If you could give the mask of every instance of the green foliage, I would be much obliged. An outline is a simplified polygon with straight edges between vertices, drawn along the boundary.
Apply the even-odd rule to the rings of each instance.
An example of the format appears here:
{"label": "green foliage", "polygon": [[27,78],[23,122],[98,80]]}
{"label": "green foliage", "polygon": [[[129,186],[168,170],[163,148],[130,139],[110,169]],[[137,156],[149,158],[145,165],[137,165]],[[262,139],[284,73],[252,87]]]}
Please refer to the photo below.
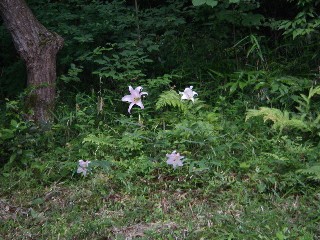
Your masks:
{"label": "green foliage", "polygon": [[[241,45],[246,48],[247,48],[246,45],[248,45],[248,48],[246,56],[248,58],[253,55],[256,60],[261,62],[261,64],[264,64],[265,60],[260,44],[259,37],[256,36],[252,34],[242,39],[232,47],[235,48],[239,45]],[[262,67],[267,67],[265,66],[264,66]],[[258,57],[255,57],[256,56]]]}
{"label": "green foliage", "polygon": [[319,134],[319,125],[320,113],[315,109],[311,109],[311,99],[316,95],[320,95],[320,87],[315,88],[311,87],[308,96],[300,93],[300,97],[292,97],[300,106],[296,107],[299,110],[300,114],[290,113],[286,110],[282,111],[278,109],[273,108],[263,107],[257,110],[253,109],[248,110],[246,116],[246,120],[250,119],[250,118],[259,116],[263,116],[264,121],[271,120],[273,124],[272,128],[277,129],[281,132],[286,128],[290,128],[305,131],[316,131],[317,134]]}
{"label": "green foliage", "polygon": [[202,121],[199,119],[198,121],[192,120],[183,120],[182,122],[175,125],[173,130],[166,135],[173,137],[175,140],[174,142],[177,144],[189,144],[193,145],[192,149],[196,150],[196,146],[200,147],[204,147],[204,148],[212,146],[215,142],[218,128],[219,130],[219,125],[215,125],[215,122],[212,123],[207,121]]}
{"label": "green foliage", "polygon": [[231,81],[223,87],[228,88],[231,94],[237,91],[238,90],[244,90],[244,89],[249,87],[256,86],[264,80],[265,76],[265,72],[263,71],[243,71],[239,72],[236,72],[232,74],[232,80],[236,80],[235,81]]}
{"label": "green foliage", "polygon": [[304,131],[311,131],[311,129],[302,120],[292,117],[290,119],[290,115],[288,111],[282,111],[278,109],[273,108],[261,107],[261,108],[257,110],[253,109],[248,110],[246,116],[246,120],[250,119],[250,118],[259,116],[263,116],[264,121],[270,120],[274,123],[272,127],[277,130],[283,131],[283,129],[288,128],[296,129]]}
{"label": "green foliage", "polygon": [[107,136],[102,134],[99,134],[98,136],[91,134],[88,135],[88,136],[83,139],[83,143],[89,142],[90,143],[94,144],[98,146],[101,146],[114,147],[113,141],[114,141],[112,137],[111,136]]}
{"label": "green foliage", "polygon": [[136,153],[142,150],[145,140],[143,137],[144,133],[145,132],[140,130],[136,130],[133,132],[124,132],[122,135],[121,139],[119,140],[119,144],[121,147],[121,152],[123,155],[125,157],[134,153]]}
{"label": "green foliage", "polygon": [[99,47],[88,53],[84,55],[79,57],[79,61],[96,63],[100,67],[96,70],[93,71],[93,74],[105,79],[109,81],[125,81],[128,79],[135,79],[140,78],[146,75],[138,68],[142,65],[153,61],[147,58],[142,48],[138,47],[134,41],[129,41],[120,45],[118,52],[112,51],[117,47],[114,43],[110,48]]}
{"label": "green foliage", "polygon": [[320,165],[318,164],[319,165],[314,165],[307,168],[298,170],[299,173],[307,175],[309,179],[320,181]]}
{"label": "green foliage", "polygon": [[183,102],[181,101],[181,97],[177,92],[173,90],[169,90],[162,93],[159,97],[156,103],[156,109],[158,110],[163,108],[167,106],[175,107],[179,109],[181,111],[185,113],[187,110],[187,105]]}
{"label": "green foliage", "polygon": [[293,39],[298,37],[309,36],[318,33],[319,25],[320,27],[319,13],[317,10],[318,4],[319,6],[319,1],[315,0],[311,1],[298,0],[297,3],[299,10],[300,10],[293,20],[287,20],[277,21],[273,24],[280,30],[284,30],[283,34],[289,36],[291,35]]}
{"label": "green foliage", "polygon": [[[300,104],[299,105],[297,108],[301,114],[305,115],[309,115],[310,117],[314,116],[314,112],[312,112],[310,111],[315,109],[312,109],[311,106],[311,98],[312,98],[316,95],[320,95],[320,86],[318,86],[314,88],[312,87],[310,88],[308,96],[304,95],[305,94],[300,94],[300,98],[298,98],[297,97],[296,102]],[[314,110],[316,111],[316,109]],[[318,113],[319,115],[319,112]]]}
{"label": "green foliage", "polygon": [[[320,133],[318,52],[319,51],[316,1],[305,0],[294,2],[231,0],[227,1],[203,0],[137,1],[137,6],[127,1],[104,1],[69,0],[65,1],[28,1],[41,23],[65,37],[65,47],[58,57],[58,91],[54,123],[40,127],[25,119],[22,102],[24,97],[0,102],[0,178],[1,184],[0,214],[6,220],[0,223],[0,238],[8,239],[31,238],[95,239],[100,238],[120,239],[140,237],[150,239],[312,239],[319,236],[319,141]],[[11,45],[9,38],[0,26],[1,41],[0,64],[0,96],[12,96],[18,81],[23,85],[24,74]],[[128,93],[128,85],[142,86],[149,95],[142,99],[145,109],[134,106],[129,116],[127,111],[128,105],[120,100]],[[175,169],[166,163],[166,156],[175,150],[184,156],[183,166]],[[194,102],[181,99],[179,92],[192,84],[199,95]],[[91,161],[86,178],[76,173],[79,159]],[[285,37],[294,35],[295,39]]]}
{"label": "green foliage", "polygon": [[279,76],[278,73],[273,73],[269,71],[259,70],[241,70],[243,71],[233,73],[229,75],[230,81],[226,84],[219,88],[224,89],[229,89],[230,96],[242,97],[250,101],[255,102],[256,105],[269,104],[275,107],[288,108],[294,108],[298,98],[301,92],[308,91],[312,85],[312,81],[310,79],[291,76]]}
{"label": "green foliage", "polygon": [[194,6],[199,6],[205,4],[210,5],[208,6],[215,7],[218,3],[218,1],[216,0],[193,0],[192,2]]}
{"label": "green foliage", "polygon": [[62,75],[59,79],[65,83],[74,82],[79,82],[80,80],[79,76],[78,75],[83,71],[81,67],[77,67],[75,64],[71,64],[71,65],[68,71],[67,75]]}

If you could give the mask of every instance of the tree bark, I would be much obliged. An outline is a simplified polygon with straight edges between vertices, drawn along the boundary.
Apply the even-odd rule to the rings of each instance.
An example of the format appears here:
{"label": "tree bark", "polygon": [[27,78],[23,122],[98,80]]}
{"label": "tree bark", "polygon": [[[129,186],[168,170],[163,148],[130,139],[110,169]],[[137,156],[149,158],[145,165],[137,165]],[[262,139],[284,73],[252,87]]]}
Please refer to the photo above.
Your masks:
{"label": "tree bark", "polygon": [[63,47],[63,38],[57,34],[48,30],[37,20],[24,0],[0,0],[0,14],[3,19],[5,25],[10,32],[12,36],[15,47],[20,56],[25,61],[28,77],[27,75],[28,96],[26,102],[27,109],[32,110],[28,118],[35,121],[38,123],[46,123],[52,120],[52,110],[54,109],[55,97],[56,67],[56,58],[57,52]]}

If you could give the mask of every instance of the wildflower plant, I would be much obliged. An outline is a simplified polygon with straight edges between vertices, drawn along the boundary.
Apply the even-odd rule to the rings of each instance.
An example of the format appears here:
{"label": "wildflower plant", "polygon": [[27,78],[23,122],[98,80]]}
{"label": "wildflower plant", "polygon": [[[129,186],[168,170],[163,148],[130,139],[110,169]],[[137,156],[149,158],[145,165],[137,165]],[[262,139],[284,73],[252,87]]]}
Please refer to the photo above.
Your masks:
{"label": "wildflower plant", "polygon": [[80,161],[79,159],[79,162],[77,172],[79,174],[83,174],[81,175],[86,176],[88,169],[89,163],[92,163],[89,161],[85,161],[81,159]]}
{"label": "wildflower plant", "polygon": [[131,110],[134,105],[138,105],[141,109],[144,109],[144,106],[141,100],[143,94],[144,95],[148,95],[148,93],[146,92],[142,92],[143,87],[139,86],[137,88],[133,89],[132,86],[129,86],[129,89],[130,95],[127,95],[122,98],[122,101],[131,103],[130,104],[128,110],[128,111],[131,115]]}
{"label": "wildflower plant", "polygon": [[195,101],[194,98],[195,95],[198,95],[197,92],[196,92],[192,90],[193,88],[193,86],[188,87],[190,88],[185,88],[184,92],[179,92],[179,94],[182,94],[181,99],[182,100],[191,100],[193,102]]}
{"label": "wildflower plant", "polygon": [[179,152],[178,154],[175,149],[171,154],[166,154],[167,160],[167,164],[172,165],[174,169],[178,166],[183,166],[183,164],[182,160],[184,157],[185,156],[181,156]]}

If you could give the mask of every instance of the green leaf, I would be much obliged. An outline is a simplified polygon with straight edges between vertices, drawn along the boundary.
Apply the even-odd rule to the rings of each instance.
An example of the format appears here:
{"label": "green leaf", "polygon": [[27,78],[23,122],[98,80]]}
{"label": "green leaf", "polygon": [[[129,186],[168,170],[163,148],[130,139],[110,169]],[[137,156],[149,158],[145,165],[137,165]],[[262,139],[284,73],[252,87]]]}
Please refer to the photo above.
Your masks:
{"label": "green leaf", "polygon": [[46,201],[42,198],[37,198],[33,200],[31,204],[34,205],[39,205],[45,202]]}
{"label": "green leaf", "polygon": [[10,123],[10,124],[13,128],[17,128],[18,126],[18,122],[16,120],[12,119]]}
{"label": "green leaf", "polygon": [[238,84],[237,82],[233,84],[232,85],[230,88],[230,93],[231,93],[235,92],[236,88],[237,90]]}
{"label": "green leaf", "polygon": [[204,4],[208,4],[206,5],[213,7],[217,6],[218,2],[217,0],[192,0],[193,5],[195,6],[199,6]]}
{"label": "green leaf", "polygon": [[9,161],[11,163],[16,159],[17,155],[17,153],[14,153],[10,156]]}
{"label": "green leaf", "polygon": [[206,3],[208,5],[212,7],[213,7],[217,6],[218,2],[217,0],[207,0]]}
{"label": "green leaf", "polygon": [[245,82],[241,82],[240,80],[239,85],[240,89],[243,90],[247,85],[247,83]]}
{"label": "green leaf", "polygon": [[242,169],[249,169],[251,165],[250,164],[249,162],[244,162],[240,163],[239,167]]}
{"label": "green leaf", "polygon": [[14,134],[15,130],[9,129],[1,129],[0,132],[0,139],[5,140],[9,139],[14,137]]}
{"label": "green leaf", "polygon": [[31,208],[30,211],[32,218],[37,218],[39,214],[38,212]]}
{"label": "green leaf", "polygon": [[192,0],[192,4],[195,6],[199,6],[205,4],[206,2],[206,0]]}

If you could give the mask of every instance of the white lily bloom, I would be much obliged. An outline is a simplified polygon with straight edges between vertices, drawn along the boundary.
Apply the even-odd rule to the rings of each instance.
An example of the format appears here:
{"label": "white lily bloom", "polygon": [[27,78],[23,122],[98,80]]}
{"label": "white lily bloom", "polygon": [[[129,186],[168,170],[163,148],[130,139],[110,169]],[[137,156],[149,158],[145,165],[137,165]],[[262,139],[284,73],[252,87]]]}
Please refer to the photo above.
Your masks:
{"label": "white lily bloom", "polygon": [[87,171],[88,166],[90,162],[91,161],[87,161],[79,160],[79,164],[78,166],[77,173],[82,173],[84,177],[85,175],[86,177]]}
{"label": "white lily bloom", "polygon": [[193,86],[188,87],[190,88],[185,88],[184,92],[179,92],[179,94],[182,94],[181,100],[192,100],[194,103],[194,96],[197,95],[199,95],[194,91],[192,90]]}
{"label": "white lily bloom", "polygon": [[175,168],[178,166],[183,166],[183,163],[181,159],[185,158],[183,157],[185,156],[181,156],[180,153],[176,153],[176,150],[174,151],[170,154],[166,154],[167,160],[167,164],[172,165],[174,169]]}
{"label": "white lily bloom", "polygon": [[141,109],[144,109],[144,107],[141,100],[142,95],[148,95],[148,93],[146,92],[142,92],[143,87],[139,86],[137,88],[133,89],[132,86],[129,86],[130,95],[127,95],[122,98],[122,101],[129,102],[130,104],[128,110],[129,114],[131,110],[131,109],[134,105],[138,105]]}

